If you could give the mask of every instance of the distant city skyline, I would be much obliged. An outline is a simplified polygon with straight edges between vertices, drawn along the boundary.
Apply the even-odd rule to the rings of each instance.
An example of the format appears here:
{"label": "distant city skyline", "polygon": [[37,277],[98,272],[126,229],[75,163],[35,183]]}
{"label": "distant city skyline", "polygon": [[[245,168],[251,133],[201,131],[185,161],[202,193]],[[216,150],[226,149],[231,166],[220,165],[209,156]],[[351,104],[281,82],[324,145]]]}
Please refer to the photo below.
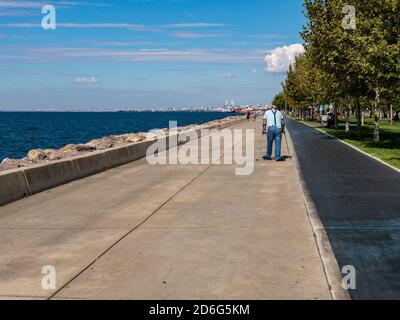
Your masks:
{"label": "distant city skyline", "polygon": [[[303,49],[299,33],[304,22],[302,0],[292,0],[290,4],[277,0],[231,1],[156,0],[80,1],[0,1],[0,110],[111,110],[137,108],[190,107],[222,107],[225,101],[234,100],[238,105],[270,103],[273,97],[280,89],[288,66]],[[42,8],[45,4],[53,5],[56,10],[56,30],[44,30],[41,25],[43,17]]]}

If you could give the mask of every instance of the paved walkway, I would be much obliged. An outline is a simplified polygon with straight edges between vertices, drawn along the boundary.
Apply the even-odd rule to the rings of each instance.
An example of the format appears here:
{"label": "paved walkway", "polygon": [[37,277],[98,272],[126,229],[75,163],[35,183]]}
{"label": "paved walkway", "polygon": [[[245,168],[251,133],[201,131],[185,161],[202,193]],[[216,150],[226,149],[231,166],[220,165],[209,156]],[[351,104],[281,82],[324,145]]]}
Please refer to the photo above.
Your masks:
{"label": "paved walkway", "polygon": [[340,267],[350,265],[356,268],[356,290],[349,290],[352,299],[400,299],[400,173],[340,142],[314,129],[290,119],[289,126],[296,149],[307,195],[313,203],[325,229]]}
{"label": "paved walkway", "polygon": [[[330,292],[305,208],[296,173],[294,160],[281,163],[261,161],[257,163],[254,174],[249,176],[235,176],[235,165],[163,166],[150,166],[144,159],[34,196],[0,208],[0,298],[6,298],[135,299],[330,299]],[[45,264],[55,266],[57,273],[57,290],[42,290],[42,268]],[[250,121],[232,128],[258,128],[255,136],[259,137],[260,123]]]}

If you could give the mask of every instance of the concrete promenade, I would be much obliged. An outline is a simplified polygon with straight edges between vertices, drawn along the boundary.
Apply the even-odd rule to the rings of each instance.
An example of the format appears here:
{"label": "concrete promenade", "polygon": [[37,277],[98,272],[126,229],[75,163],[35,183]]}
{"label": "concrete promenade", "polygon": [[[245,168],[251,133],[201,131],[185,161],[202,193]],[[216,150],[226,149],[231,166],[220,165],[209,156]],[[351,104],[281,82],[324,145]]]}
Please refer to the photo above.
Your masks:
{"label": "concrete promenade", "polygon": [[[0,299],[255,299],[330,299],[331,295],[305,207],[293,159],[282,163],[261,161],[256,163],[255,172],[249,176],[235,176],[236,165],[181,165],[151,166],[144,159],[65,185],[7,205],[0,208]],[[42,289],[42,268],[47,264],[56,268],[56,290]],[[230,128],[256,128],[256,150],[258,146],[261,128],[260,121],[241,123]]]}

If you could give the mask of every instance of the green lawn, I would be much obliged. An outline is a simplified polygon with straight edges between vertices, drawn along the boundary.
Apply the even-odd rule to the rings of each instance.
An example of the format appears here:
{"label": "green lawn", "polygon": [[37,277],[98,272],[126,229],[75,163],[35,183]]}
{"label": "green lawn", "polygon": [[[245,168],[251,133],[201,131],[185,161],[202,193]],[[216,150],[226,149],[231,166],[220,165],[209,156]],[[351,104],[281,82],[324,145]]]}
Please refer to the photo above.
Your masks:
{"label": "green lawn", "polygon": [[321,127],[319,123],[314,121],[301,121],[315,127],[317,127],[330,134],[338,138],[351,144],[368,153],[400,169],[400,122],[395,122],[392,127],[387,119],[382,119],[380,122],[380,135],[381,143],[377,145],[372,142],[373,134],[373,119],[369,118],[365,118],[365,126],[362,127],[362,139],[358,140],[356,129],[356,119],[352,118],[350,121],[350,132],[346,135],[345,128],[345,122],[340,120],[338,129],[330,129],[323,127]]}

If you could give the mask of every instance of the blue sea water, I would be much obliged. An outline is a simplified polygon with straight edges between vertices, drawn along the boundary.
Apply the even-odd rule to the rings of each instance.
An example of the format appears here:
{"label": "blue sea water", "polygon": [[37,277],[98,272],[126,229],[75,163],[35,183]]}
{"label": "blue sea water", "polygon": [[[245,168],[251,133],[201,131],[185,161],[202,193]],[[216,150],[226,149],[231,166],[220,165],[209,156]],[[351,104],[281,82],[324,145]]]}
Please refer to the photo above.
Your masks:
{"label": "blue sea water", "polygon": [[30,149],[60,148],[69,143],[85,143],[93,139],[111,135],[140,132],[146,132],[152,129],[168,127],[170,121],[177,121],[179,126],[186,126],[192,124],[202,124],[214,120],[225,118],[229,114],[213,112],[142,112],[138,113],[112,112],[0,112],[0,161],[6,157],[15,159],[24,157]]}

